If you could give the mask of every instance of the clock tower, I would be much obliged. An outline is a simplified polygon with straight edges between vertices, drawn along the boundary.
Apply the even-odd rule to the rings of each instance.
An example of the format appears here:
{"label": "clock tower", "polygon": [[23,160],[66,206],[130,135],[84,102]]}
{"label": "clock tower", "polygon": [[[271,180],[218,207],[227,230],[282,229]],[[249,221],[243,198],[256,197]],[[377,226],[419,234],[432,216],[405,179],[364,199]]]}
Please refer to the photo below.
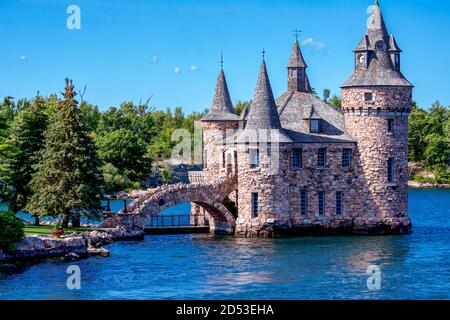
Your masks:
{"label": "clock tower", "polygon": [[360,176],[363,181],[362,198],[367,199],[364,204],[364,210],[369,218],[380,219],[392,227],[408,224],[409,220],[408,211],[408,116],[411,110],[413,85],[406,79],[400,71],[400,50],[393,36],[389,37],[378,0],[372,8],[372,14],[369,20],[367,31],[354,51],[355,57],[355,69],[349,80],[342,87],[342,107],[347,131],[354,137],[357,143],[357,155],[361,170]]}

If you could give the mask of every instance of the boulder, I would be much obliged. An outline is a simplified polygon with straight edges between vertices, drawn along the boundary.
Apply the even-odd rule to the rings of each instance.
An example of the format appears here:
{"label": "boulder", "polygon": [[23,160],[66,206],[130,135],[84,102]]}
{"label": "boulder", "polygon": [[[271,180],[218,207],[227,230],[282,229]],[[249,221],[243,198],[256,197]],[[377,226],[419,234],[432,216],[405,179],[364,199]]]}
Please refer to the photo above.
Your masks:
{"label": "boulder", "polygon": [[79,255],[73,252],[71,252],[67,254],[63,257],[63,261],[65,262],[69,262],[78,261],[82,258]]}
{"label": "boulder", "polygon": [[100,248],[96,248],[90,247],[87,249],[90,256],[96,256],[109,257],[110,255],[110,251],[102,247]]}

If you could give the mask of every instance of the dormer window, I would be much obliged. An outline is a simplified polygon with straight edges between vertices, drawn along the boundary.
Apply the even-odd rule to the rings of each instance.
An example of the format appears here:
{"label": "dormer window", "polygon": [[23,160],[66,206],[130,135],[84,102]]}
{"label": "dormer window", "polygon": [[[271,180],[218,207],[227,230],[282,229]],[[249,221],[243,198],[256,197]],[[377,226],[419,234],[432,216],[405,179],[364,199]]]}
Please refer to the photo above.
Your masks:
{"label": "dormer window", "polygon": [[311,119],[310,122],[310,133],[320,133],[320,119]]}

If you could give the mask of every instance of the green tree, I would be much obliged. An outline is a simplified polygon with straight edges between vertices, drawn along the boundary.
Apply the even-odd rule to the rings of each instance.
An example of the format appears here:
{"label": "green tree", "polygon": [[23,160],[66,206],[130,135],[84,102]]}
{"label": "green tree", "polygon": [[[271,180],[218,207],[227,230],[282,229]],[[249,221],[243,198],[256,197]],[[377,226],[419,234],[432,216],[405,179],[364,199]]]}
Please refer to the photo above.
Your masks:
{"label": "green tree", "polygon": [[431,167],[435,165],[444,164],[448,164],[450,157],[450,148],[449,143],[447,138],[442,135],[437,134],[433,133],[426,137],[427,142],[426,147],[424,154],[424,160],[425,164]]}
{"label": "green tree", "polygon": [[161,172],[161,179],[163,184],[169,184],[171,182],[172,176],[172,172],[168,170],[164,169]]}
{"label": "green tree", "polygon": [[9,212],[0,211],[0,250],[7,252],[13,252],[15,249],[15,244],[20,241],[21,241],[24,236],[24,231],[23,224],[17,216],[13,213],[8,211]]}
{"label": "green tree", "polygon": [[111,164],[107,162],[103,167],[104,188],[104,192],[111,193],[120,191],[127,190],[133,187],[133,182],[125,175],[120,173],[118,169]]}
{"label": "green tree", "polygon": [[323,92],[323,102],[328,103],[328,100],[330,96],[330,89],[324,89]]}
{"label": "green tree", "polygon": [[419,162],[423,160],[423,155],[425,151],[426,146],[426,142],[427,128],[428,127],[427,120],[427,112],[418,106],[414,102],[412,108],[409,118],[409,154],[410,160]]}
{"label": "green tree", "polygon": [[92,105],[84,101],[80,104],[80,108],[82,120],[86,127],[88,131],[96,131],[99,124],[101,114],[97,106]]}
{"label": "green tree", "polygon": [[328,104],[337,110],[341,110],[342,109],[342,105],[341,98],[336,95],[333,95],[331,99],[328,102]]}
{"label": "green tree", "polygon": [[251,102],[247,101],[239,101],[235,104],[234,108],[237,115],[241,115],[245,108],[250,108]]}
{"label": "green tree", "polygon": [[[15,119],[11,130],[11,134],[9,139],[10,143],[17,151],[12,160],[10,166],[11,170],[9,184],[15,191],[9,202],[10,209],[14,212],[17,212],[25,207],[28,199],[31,194],[31,191],[29,183],[35,171],[34,167],[39,160],[38,155],[45,145],[44,138],[44,131],[47,129],[48,119],[46,112],[44,99],[38,96],[30,105],[29,107],[21,110]],[[35,224],[39,224],[39,220],[36,216]]]}
{"label": "green tree", "polygon": [[134,182],[146,178],[151,170],[151,161],[147,154],[146,145],[142,140],[137,133],[127,129],[119,129],[117,130],[98,137],[96,143],[99,150],[99,154],[104,163],[109,163],[119,170],[120,173],[125,175]]}
{"label": "green tree", "polygon": [[25,209],[41,216],[46,215],[62,218],[62,227],[67,227],[70,219],[74,227],[79,226],[80,218],[82,216],[92,219],[100,219],[100,188],[102,184],[102,175],[100,171],[101,163],[96,151],[94,143],[83,124],[81,118],[78,103],[74,98],[76,94],[71,80],[66,79],[66,86],[63,94],[64,98],[60,103],[56,112],[50,119],[50,123],[45,134],[45,147],[41,155],[39,163],[35,167],[36,171],[31,181],[31,187],[32,195]]}
{"label": "green tree", "polygon": [[7,140],[9,133],[9,127],[8,122],[6,118],[0,114],[0,182],[1,192],[0,196],[3,198],[10,198],[11,192],[9,181],[11,176],[11,167],[10,163],[14,158],[17,151]]}

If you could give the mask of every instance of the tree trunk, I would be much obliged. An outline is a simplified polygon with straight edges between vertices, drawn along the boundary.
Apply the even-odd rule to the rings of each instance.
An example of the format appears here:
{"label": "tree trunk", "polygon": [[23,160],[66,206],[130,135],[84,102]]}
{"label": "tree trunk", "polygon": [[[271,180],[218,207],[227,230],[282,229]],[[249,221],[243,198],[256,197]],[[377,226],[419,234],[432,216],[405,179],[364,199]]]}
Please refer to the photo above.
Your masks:
{"label": "tree trunk", "polygon": [[39,226],[40,224],[40,219],[38,215],[33,215],[34,219],[34,224],[35,226]]}
{"label": "tree trunk", "polygon": [[80,216],[76,215],[78,216],[73,216],[71,220],[72,220],[72,227],[75,228],[79,228],[80,226]]}
{"label": "tree trunk", "polygon": [[69,221],[70,217],[68,214],[64,214],[62,222],[62,228],[68,228]]}

